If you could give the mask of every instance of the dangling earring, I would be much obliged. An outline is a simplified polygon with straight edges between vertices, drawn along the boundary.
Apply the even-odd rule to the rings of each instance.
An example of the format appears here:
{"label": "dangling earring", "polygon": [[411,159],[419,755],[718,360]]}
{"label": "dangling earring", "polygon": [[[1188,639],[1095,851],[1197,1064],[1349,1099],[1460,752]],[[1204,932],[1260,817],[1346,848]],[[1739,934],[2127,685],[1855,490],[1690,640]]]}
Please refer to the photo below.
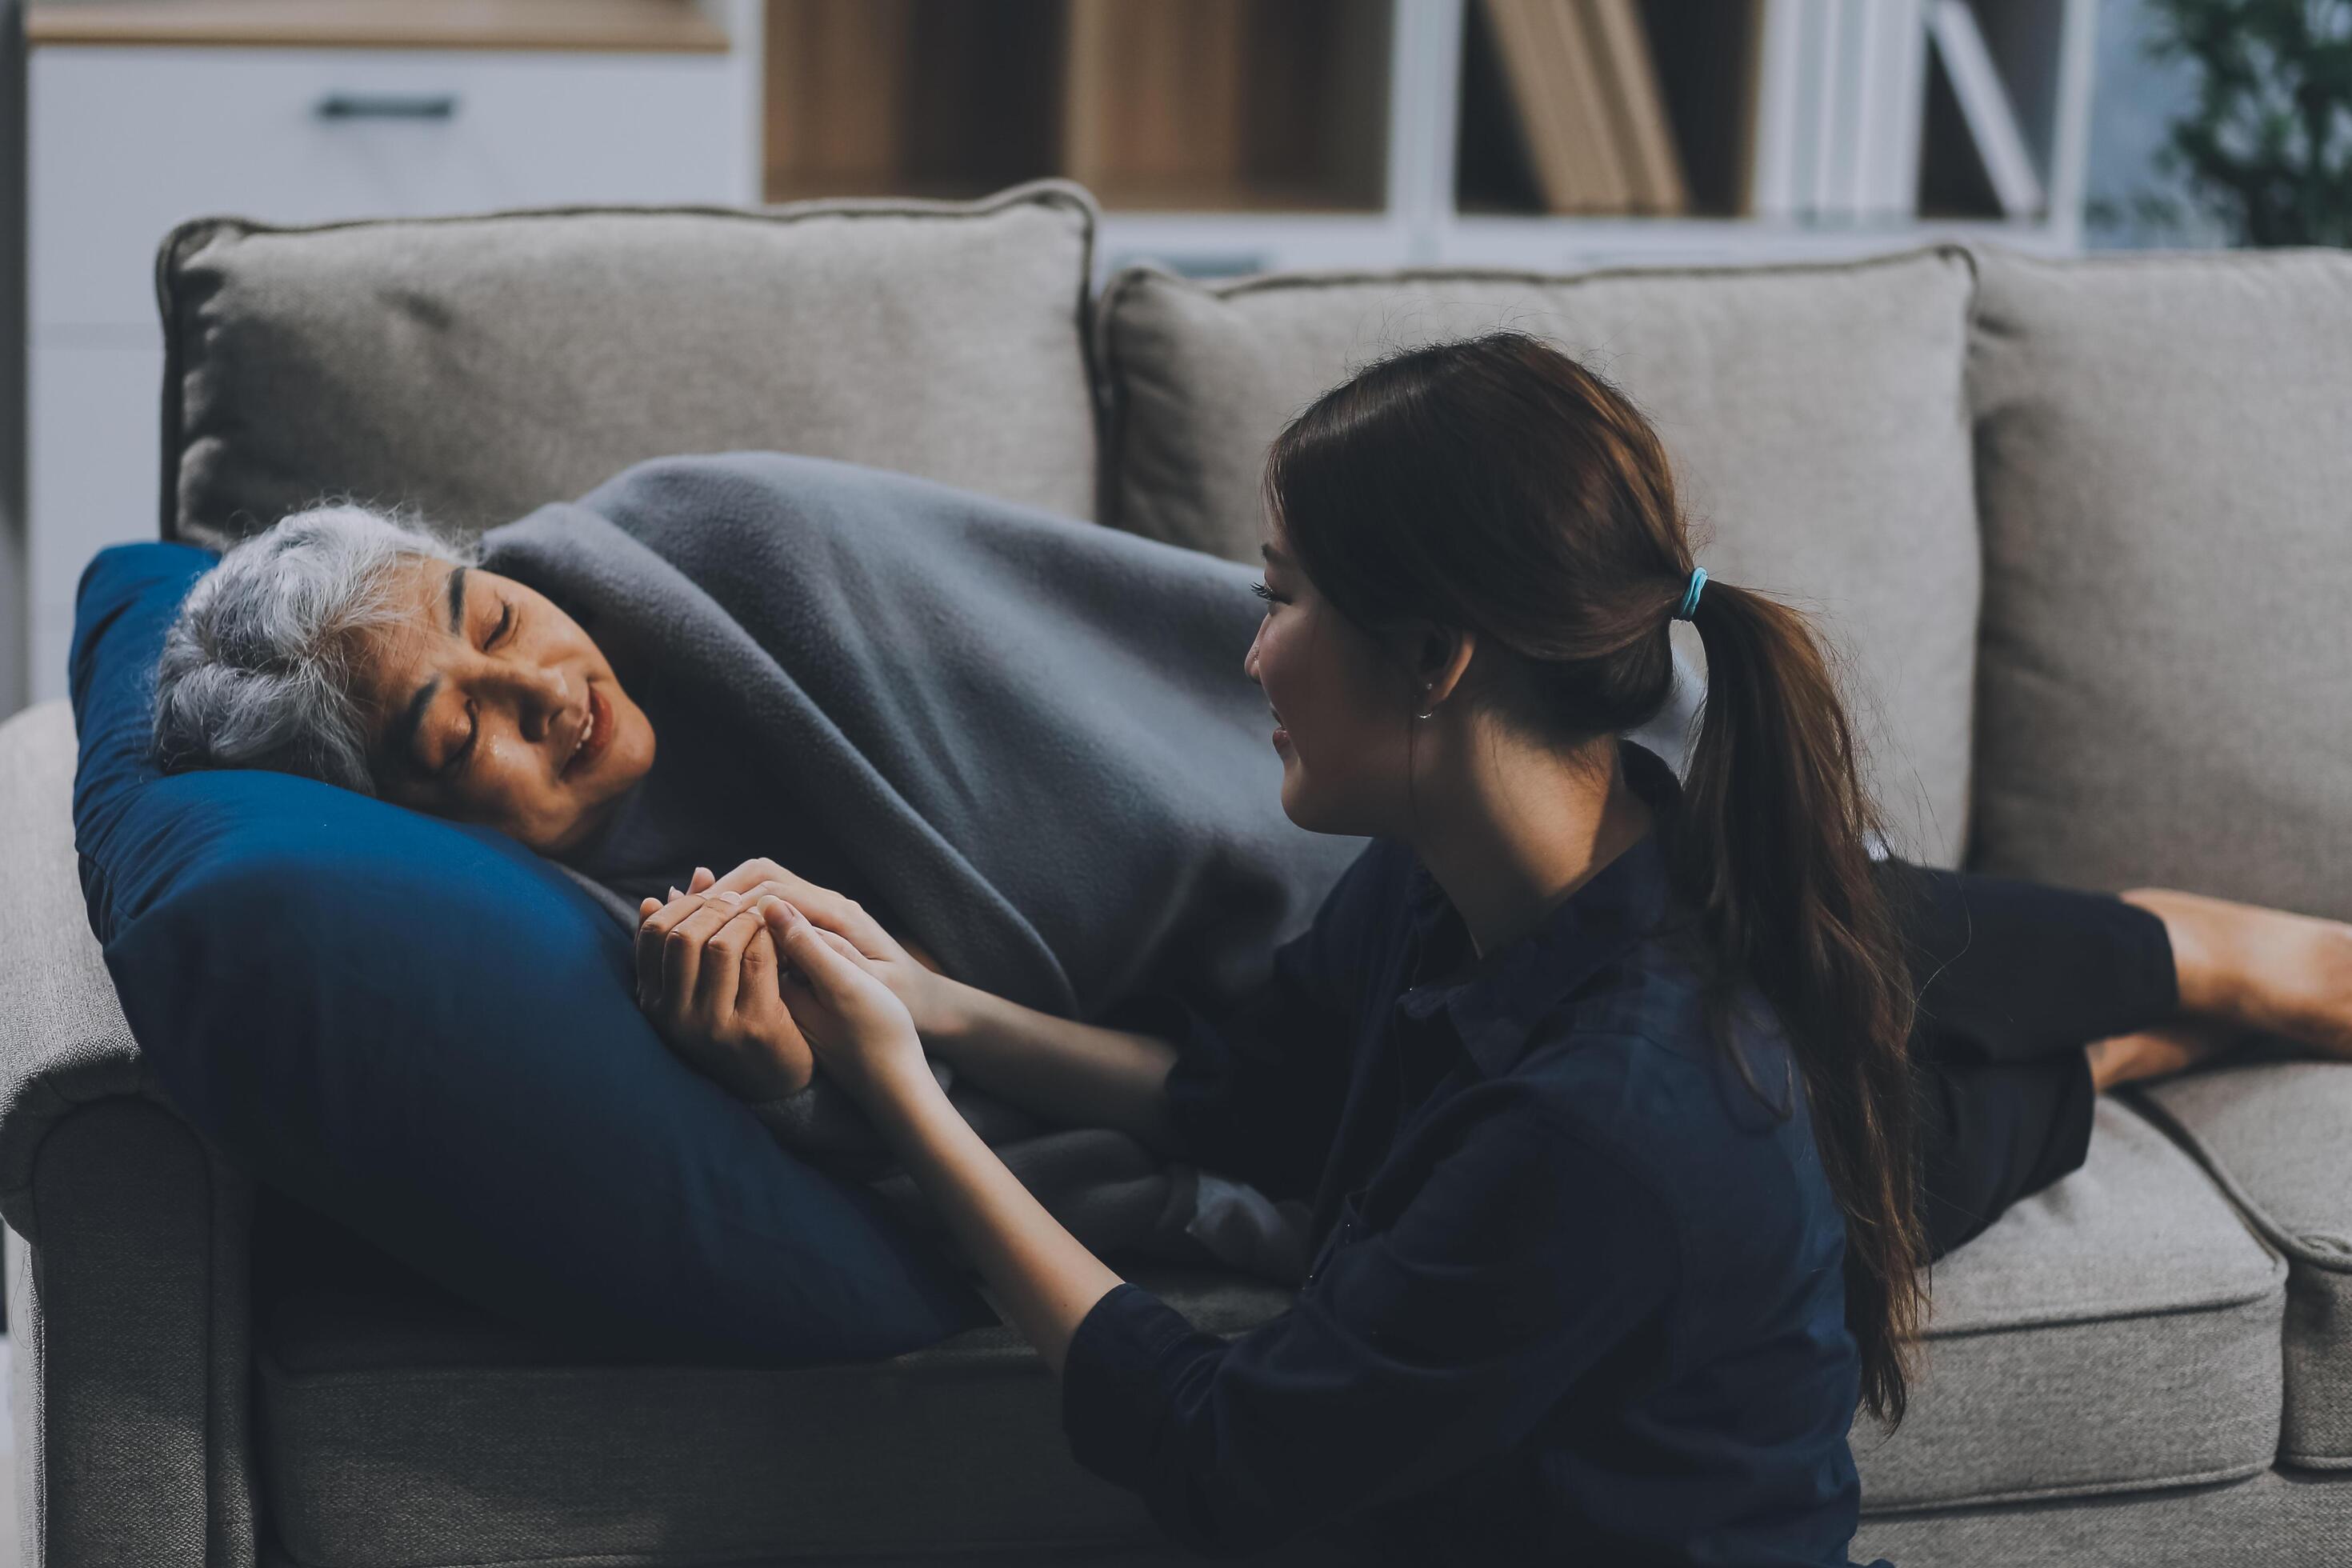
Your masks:
{"label": "dangling earring", "polygon": [[[1432,710],[1421,712],[1414,716],[1418,719],[1426,719],[1432,717],[1433,712],[1433,706]],[[1433,690],[1433,681],[1425,683],[1424,691]]]}

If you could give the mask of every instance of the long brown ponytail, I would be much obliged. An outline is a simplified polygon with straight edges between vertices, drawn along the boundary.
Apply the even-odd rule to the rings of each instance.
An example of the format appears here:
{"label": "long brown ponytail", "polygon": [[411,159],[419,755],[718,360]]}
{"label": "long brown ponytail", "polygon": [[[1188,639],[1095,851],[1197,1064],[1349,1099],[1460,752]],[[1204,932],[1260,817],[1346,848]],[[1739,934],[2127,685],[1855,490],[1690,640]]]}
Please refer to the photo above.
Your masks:
{"label": "long brown ponytail", "polygon": [[[1509,717],[1563,744],[1581,744],[1639,727],[1661,711],[1673,689],[1670,626],[1695,564],[1665,451],[1651,424],[1620,389],[1574,359],[1528,333],[1507,331],[1389,354],[1313,402],[1274,441],[1265,473],[1265,501],[1309,581],[1343,616],[1372,628],[1416,616],[1476,631],[1482,647],[1507,649],[1524,679],[1496,683],[1495,700],[1520,705]],[[1708,689],[1671,843],[1674,879],[1706,938],[1718,1026],[1740,990],[1752,985],[1779,1015],[1804,1077],[1816,1146],[1846,1226],[1846,1319],[1861,1351],[1863,1404],[1887,1423],[1899,1423],[1906,1403],[1908,1353],[1923,1317],[1924,1242],[1915,1198],[1916,1124],[1908,1054],[1913,1000],[1893,918],[1872,875],[1867,843],[1880,825],[1861,776],[1853,729],[1820,645],[1801,615],[1762,595],[1710,580],[1692,617],[1706,652]]]}

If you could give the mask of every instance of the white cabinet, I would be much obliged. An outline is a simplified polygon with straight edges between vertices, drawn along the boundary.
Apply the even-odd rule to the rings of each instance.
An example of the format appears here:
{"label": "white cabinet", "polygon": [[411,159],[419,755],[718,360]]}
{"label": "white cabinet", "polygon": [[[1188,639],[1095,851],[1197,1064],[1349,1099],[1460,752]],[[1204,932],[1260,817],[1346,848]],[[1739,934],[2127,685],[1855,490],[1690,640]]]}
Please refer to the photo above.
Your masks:
{"label": "white cabinet", "polygon": [[157,537],[162,488],[159,422],[163,351],[153,280],[155,249],[174,225],[194,216],[232,215],[286,224],[595,203],[744,204],[759,199],[756,48],[668,52],[43,45],[37,40],[27,63],[27,593],[30,700],[64,694],[75,585],[91,553],[109,542]]}

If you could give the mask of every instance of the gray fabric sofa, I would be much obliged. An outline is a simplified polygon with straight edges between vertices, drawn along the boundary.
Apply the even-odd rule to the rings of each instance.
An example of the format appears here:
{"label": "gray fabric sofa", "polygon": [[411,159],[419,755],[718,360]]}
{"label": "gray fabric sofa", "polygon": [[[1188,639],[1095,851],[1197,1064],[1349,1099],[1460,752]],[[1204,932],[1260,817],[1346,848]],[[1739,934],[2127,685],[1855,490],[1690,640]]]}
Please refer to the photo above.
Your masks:
{"label": "gray fabric sofa", "polygon": [[[1549,333],[1622,383],[1660,425],[1717,577],[1790,591],[1815,607],[1849,654],[1878,786],[1913,857],[2108,888],[2158,881],[2352,917],[2352,256],[2321,251],[2048,259],[1944,244],[1862,261],[1542,275],[1429,272],[1193,280],[1133,269],[1090,291],[1095,207],[1077,186],[1045,181],[971,204],[830,202],[760,214],[573,212],[276,231],[228,221],[182,229],[158,261],[171,352],[163,419],[163,533],[215,544],[327,489],[397,500],[480,527],[664,452],[765,446],[894,466],[1208,550],[1255,553],[1255,470],[1266,438],[1297,404],[1385,344],[1510,322]],[[5,1219],[24,1562],[305,1566],[1174,1561],[1137,1504],[1067,1457],[1052,1377],[1003,1326],[879,1363],[785,1372],[573,1361],[343,1236],[298,1224],[170,1110],[144,1071],[81,910],[71,830],[72,719],[56,702],[0,724],[0,1215]],[[1867,1512],[1856,1552],[1908,1564],[2343,1563],[2352,1534],[2352,1066],[2252,1059],[2102,1103],[2090,1162],[1936,1269],[1928,1367],[1901,1431],[1856,1430]],[[1281,1290],[1235,1276],[1138,1265],[1126,1270],[1215,1332],[1239,1332],[1283,1309]]]}

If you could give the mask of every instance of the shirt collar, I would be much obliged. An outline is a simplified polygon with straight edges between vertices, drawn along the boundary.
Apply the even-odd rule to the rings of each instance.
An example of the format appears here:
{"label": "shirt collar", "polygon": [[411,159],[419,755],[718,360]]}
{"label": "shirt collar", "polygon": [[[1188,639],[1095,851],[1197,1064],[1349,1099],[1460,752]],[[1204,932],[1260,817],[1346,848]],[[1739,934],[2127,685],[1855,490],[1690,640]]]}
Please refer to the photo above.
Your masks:
{"label": "shirt collar", "polygon": [[[1505,1071],[1523,1054],[1533,1029],[1559,1002],[1656,929],[1670,904],[1670,880],[1662,832],[1679,796],[1679,784],[1662,760],[1638,744],[1621,741],[1621,762],[1630,786],[1653,807],[1654,826],[1549,912],[1536,928],[1479,960],[1459,979],[1427,983],[1403,992],[1395,1005],[1416,1022],[1446,1010],[1465,1050],[1481,1071],[1491,1077]],[[1412,922],[1426,942],[1449,928],[1465,949],[1469,944],[1459,914],[1433,877],[1416,857],[1409,884],[1408,907]]]}

